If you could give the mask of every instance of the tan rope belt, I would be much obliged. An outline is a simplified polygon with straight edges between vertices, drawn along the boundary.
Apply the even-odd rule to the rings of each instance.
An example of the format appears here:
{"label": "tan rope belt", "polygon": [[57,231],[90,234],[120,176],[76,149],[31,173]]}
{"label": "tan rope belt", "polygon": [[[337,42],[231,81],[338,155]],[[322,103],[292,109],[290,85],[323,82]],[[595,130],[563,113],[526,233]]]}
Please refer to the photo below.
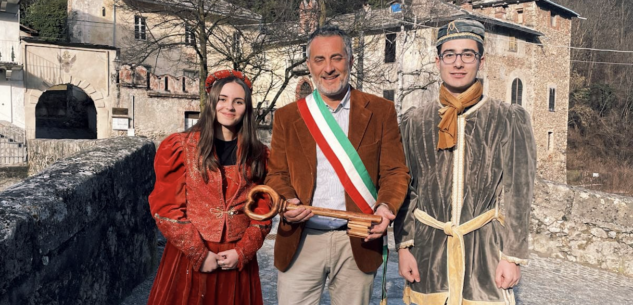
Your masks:
{"label": "tan rope belt", "polygon": [[476,217],[469,221],[457,226],[450,222],[441,222],[421,210],[417,209],[413,212],[417,220],[424,224],[442,231],[449,236],[447,246],[449,293],[449,297],[447,305],[462,305],[465,270],[465,249],[463,236],[480,228],[492,221],[496,219],[503,225],[504,223],[504,217],[498,214],[498,209],[490,210]]}

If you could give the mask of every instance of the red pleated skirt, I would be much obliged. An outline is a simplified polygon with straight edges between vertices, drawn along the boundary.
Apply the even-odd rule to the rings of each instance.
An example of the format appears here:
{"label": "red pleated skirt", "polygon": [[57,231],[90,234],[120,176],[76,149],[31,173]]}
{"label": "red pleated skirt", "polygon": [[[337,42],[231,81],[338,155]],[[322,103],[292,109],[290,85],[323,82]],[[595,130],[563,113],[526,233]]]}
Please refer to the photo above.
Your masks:
{"label": "red pleated skirt", "polygon": [[[192,265],[189,259],[171,243],[167,242],[148,300],[148,304],[165,305],[217,305],[238,305],[245,304],[262,305],[263,301],[257,260],[255,258],[245,266],[241,272],[236,269],[230,270],[224,270],[218,269],[210,273],[203,273],[192,270]],[[215,253],[235,248],[235,242],[229,243],[218,243],[206,242],[208,249]]]}

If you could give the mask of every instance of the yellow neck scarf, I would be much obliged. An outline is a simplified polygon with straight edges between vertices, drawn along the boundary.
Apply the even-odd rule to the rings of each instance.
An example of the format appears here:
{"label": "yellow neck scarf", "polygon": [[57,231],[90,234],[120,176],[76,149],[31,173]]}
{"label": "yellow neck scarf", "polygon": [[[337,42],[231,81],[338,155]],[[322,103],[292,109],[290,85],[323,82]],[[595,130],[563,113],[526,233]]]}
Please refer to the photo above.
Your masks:
{"label": "yellow neck scarf", "polygon": [[451,94],[446,87],[442,83],[440,90],[440,103],[445,106],[439,110],[439,114],[442,118],[442,119],[438,126],[439,128],[439,133],[438,150],[451,148],[456,145],[457,121],[457,116],[462,113],[464,109],[473,105],[480,101],[483,91],[483,87],[480,81],[476,81],[472,86],[458,96],[456,97]]}

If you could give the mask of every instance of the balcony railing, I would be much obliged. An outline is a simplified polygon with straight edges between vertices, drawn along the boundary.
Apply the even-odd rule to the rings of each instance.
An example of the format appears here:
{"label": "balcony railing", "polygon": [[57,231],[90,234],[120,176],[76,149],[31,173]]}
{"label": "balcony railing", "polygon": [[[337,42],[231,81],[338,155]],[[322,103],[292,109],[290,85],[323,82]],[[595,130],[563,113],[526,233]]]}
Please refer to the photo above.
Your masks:
{"label": "balcony railing", "polygon": [[19,63],[21,62],[20,53],[20,42],[18,41],[0,40],[0,62]]}
{"label": "balcony railing", "polygon": [[8,165],[16,165],[25,164],[27,161],[27,148],[26,135],[24,130],[7,122],[0,121],[0,167]]}

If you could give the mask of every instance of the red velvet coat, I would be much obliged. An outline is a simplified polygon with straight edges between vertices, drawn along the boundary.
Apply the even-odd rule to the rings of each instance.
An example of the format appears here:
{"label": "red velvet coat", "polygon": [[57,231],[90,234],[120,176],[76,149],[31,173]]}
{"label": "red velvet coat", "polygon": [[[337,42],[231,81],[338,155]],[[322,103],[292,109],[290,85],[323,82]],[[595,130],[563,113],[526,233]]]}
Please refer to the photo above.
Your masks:
{"label": "red velvet coat", "polygon": [[[194,271],[199,270],[209,250],[204,242],[237,242],[235,249],[239,256],[238,270],[255,257],[257,251],[263,244],[264,238],[270,232],[271,221],[254,221],[243,213],[247,193],[256,184],[251,181],[246,181],[239,170],[226,171],[226,178],[237,182],[238,188],[228,188],[225,195],[222,188],[223,173],[221,171],[209,172],[209,180],[206,184],[196,166],[196,149],[198,133],[189,136],[185,133],[171,135],[164,140],[158,149],[155,160],[156,182],[155,187],[149,198],[151,212],[156,221],[158,227],[169,242],[175,246],[187,256],[191,262]],[[269,210],[269,203],[261,199],[254,211],[263,213]]]}

